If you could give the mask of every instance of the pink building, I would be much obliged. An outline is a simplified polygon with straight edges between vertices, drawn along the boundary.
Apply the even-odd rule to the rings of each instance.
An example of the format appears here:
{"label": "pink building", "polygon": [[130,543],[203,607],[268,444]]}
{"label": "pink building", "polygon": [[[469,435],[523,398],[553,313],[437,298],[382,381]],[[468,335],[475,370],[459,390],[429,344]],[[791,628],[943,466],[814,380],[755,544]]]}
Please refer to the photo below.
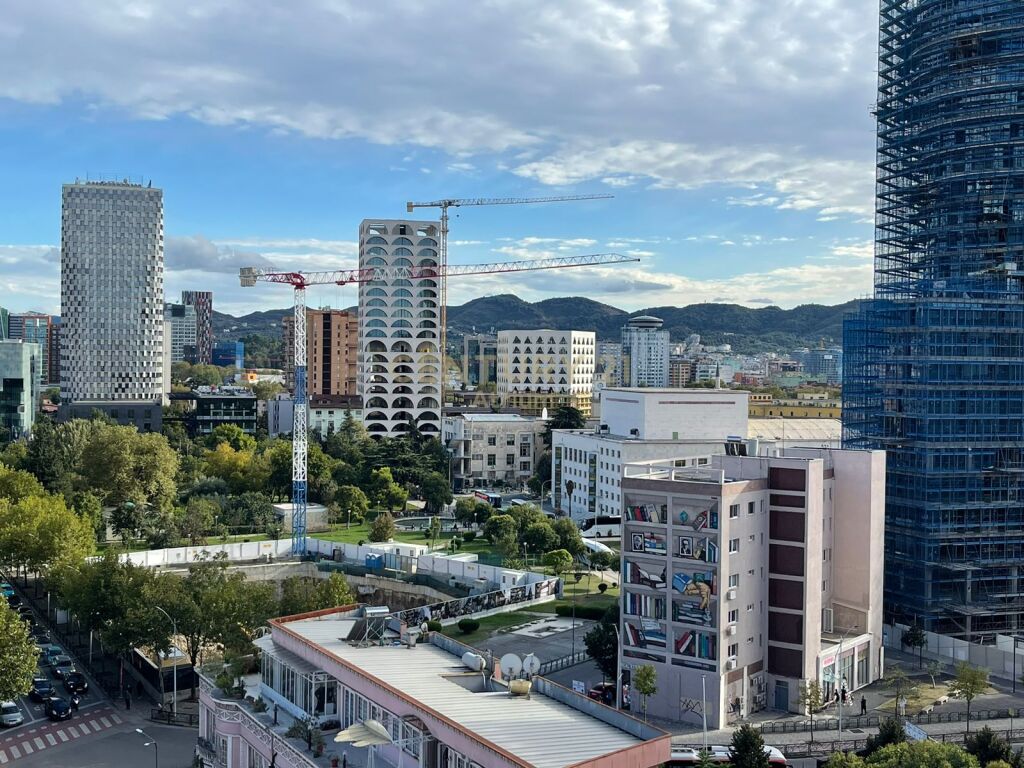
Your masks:
{"label": "pink building", "polygon": [[[479,672],[462,660],[469,648],[436,632],[404,645],[409,636],[392,615],[376,617],[359,607],[346,607],[270,621],[272,632],[256,641],[262,652],[260,696],[267,709],[258,713],[251,702],[230,698],[202,676],[199,752],[209,766],[234,768],[290,768],[331,765],[345,753],[350,765],[366,765],[371,756],[366,749],[333,741],[338,731],[373,720],[390,733],[391,743],[372,748],[373,765],[430,768],[485,768],[511,766],[523,768],[646,768],[664,763],[670,756],[669,734],[537,676],[528,695],[512,695],[495,662]],[[311,719],[320,724],[326,745],[322,756],[314,757],[303,742],[283,736],[294,721]]]}

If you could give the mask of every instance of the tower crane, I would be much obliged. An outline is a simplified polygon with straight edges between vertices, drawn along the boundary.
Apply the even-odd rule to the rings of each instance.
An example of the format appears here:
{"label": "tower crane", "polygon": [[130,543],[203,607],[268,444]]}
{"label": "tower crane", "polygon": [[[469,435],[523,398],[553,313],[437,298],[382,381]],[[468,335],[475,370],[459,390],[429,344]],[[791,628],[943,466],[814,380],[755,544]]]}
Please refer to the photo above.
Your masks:
{"label": "tower crane", "polygon": [[[614,197],[610,194],[587,194],[583,195],[566,195],[531,198],[449,198],[426,202],[407,202],[406,207],[408,213],[413,213],[416,208],[440,208],[440,264],[443,270],[448,266],[447,250],[449,227],[449,218],[448,209],[454,207],[510,205],[609,199]],[[440,300],[441,310],[441,351],[442,371],[441,382],[443,402],[443,389],[446,371],[444,362],[447,351],[446,343],[447,327],[447,281],[442,277],[440,282],[441,294]]]}
{"label": "tower crane", "polygon": [[280,271],[268,268],[245,267],[240,269],[240,282],[243,287],[253,287],[258,282],[281,283],[293,286],[294,296],[294,376],[292,452],[292,548],[294,554],[304,554],[305,547],[307,499],[308,407],[306,392],[306,288],[315,285],[362,283],[380,279],[439,279],[443,285],[447,277],[520,272],[636,262],[640,259],[615,253],[596,254],[468,265],[424,267],[382,267],[314,272]]}

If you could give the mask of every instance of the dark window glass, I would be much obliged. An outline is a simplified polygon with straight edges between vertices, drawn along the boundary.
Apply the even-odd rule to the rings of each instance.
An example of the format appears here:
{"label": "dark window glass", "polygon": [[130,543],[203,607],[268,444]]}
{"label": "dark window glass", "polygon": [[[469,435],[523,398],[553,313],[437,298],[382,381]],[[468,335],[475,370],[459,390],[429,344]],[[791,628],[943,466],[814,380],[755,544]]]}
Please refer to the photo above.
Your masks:
{"label": "dark window glass", "polygon": [[798,610],[803,610],[803,582],[778,579],[769,579],[769,607],[784,608]]}
{"label": "dark window glass", "polygon": [[804,513],[778,510],[770,510],[770,538],[791,541],[803,542],[805,538],[805,517]]}
{"label": "dark window glass", "polygon": [[770,544],[769,549],[769,571],[774,574],[778,574],[794,576],[804,576],[804,549],[797,547],[774,544]]}
{"label": "dark window glass", "polygon": [[775,490],[806,491],[806,472],[801,469],[795,469],[776,467],[769,470],[769,484],[770,488]]}

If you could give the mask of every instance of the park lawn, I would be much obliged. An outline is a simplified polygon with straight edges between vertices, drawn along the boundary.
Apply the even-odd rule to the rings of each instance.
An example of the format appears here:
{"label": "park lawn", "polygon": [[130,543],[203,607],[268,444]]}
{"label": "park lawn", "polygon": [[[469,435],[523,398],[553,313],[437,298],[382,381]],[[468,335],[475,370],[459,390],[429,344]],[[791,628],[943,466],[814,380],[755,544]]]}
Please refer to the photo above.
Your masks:
{"label": "park lawn", "polygon": [[[370,522],[365,522],[345,529],[345,525],[333,526],[331,531],[313,534],[313,537],[329,541],[356,544],[360,542],[369,543]],[[431,542],[424,534],[423,530],[407,530],[397,529],[393,541],[404,543],[420,544],[429,546]],[[457,552],[483,555],[489,555],[493,553],[492,547],[488,541],[478,536],[472,541],[464,543]],[[451,533],[445,532],[436,541],[438,549],[442,549],[451,537]]]}
{"label": "park lawn", "polygon": [[497,614],[479,619],[480,627],[472,633],[465,634],[459,629],[457,624],[444,627],[442,633],[475,648],[482,649],[481,645],[495,633],[503,630],[507,631],[516,627],[522,626],[542,618],[544,614],[528,611],[516,611],[514,612]]}
{"label": "park lawn", "polygon": [[[907,697],[907,714],[913,714],[919,712],[924,708],[932,704],[940,697],[949,695],[948,684],[943,682],[933,687],[929,681],[917,686],[916,694]],[[893,697],[881,705],[877,709],[887,712],[895,712],[897,703],[895,695]],[[989,687],[982,695],[997,693],[996,689]],[[950,697],[950,701],[956,700]]]}
{"label": "park lawn", "polygon": [[588,578],[584,575],[578,583],[574,582],[571,576],[563,582],[563,598],[536,606],[531,610],[547,613],[555,613],[557,606],[572,606],[574,597],[577,606],[593,606],[606,609],[618,603],[620,592],[619,586],[611,587],[612,582],[608,581],[608,589],[602,594],[598,589],[601,580],[595,576],[590,577],[588,585]]}

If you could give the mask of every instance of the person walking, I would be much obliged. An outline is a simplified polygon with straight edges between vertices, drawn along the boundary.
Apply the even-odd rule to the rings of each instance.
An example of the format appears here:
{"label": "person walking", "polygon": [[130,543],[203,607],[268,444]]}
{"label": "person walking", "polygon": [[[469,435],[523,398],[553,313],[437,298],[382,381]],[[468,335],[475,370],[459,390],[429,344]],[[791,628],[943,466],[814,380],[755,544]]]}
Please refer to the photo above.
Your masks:
{"label": "person walking", "polygon": [[867,705],[866,698],[863,694],[860,701],[861,709],[860,714],[863,716],[867,714]]}
{"label": "person walking", "polygon": [[126,687],[124,691],[124,701],[126,710],[131,710],[131,695],[129,689]]}

